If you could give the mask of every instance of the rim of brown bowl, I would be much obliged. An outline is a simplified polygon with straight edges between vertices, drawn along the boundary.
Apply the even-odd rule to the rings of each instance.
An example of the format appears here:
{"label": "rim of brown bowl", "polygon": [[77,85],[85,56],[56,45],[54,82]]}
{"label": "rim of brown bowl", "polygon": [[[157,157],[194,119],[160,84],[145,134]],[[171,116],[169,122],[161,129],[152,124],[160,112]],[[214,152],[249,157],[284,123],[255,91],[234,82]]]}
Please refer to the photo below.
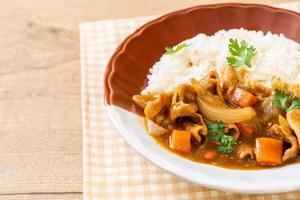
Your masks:
{"label": "rim of brown bowl", "polygon": [[[142,87],[145,86],[146,74],[142,77],[143,81],[138,84],[140,86],[134,86],[134,93],[131,90],[131,94],[118,94],[121,90],[117,91],[115,84],[112,80],[113,75],[115,75],[118,69],[119,59],[122,55],[126,54],[131,43],[139,38],[143,37],[144,33],[156,27],[160,24],[167,21],[168,19],[173,18],[177,16],[187,15],[197,11],[222,9],[227,8],[235,9],[240,12],[243,10],[252,9],[257,11],[270,12],[274,15],[275,14],[285,14],[291,17],[296,17],[300,22],[300,14],[296,12],[289,10],[278,8],[272,7],[267,5],[257,4],[229,3],[223,3],[221,4],[212,4],[195,6],[183,9],[168,13],[146,23],[137,29],[132,33],[125,38],[118,46],[112,55],[107,65],[104,76],[104,102],[108,105],[114,105],[120,107],[129,111],[139,113],[137,108],[135,107],[131,98],[133,94],[137,94],[141,91]],[[300,40],[300,33],[298,39],[292,36],[288,38],[296,40]],[[147,66],[147,73],[148,75],[148,70],[153,66]],[[161,55],[155,60],[152,60],[154,64],[159,58]],[[171,44],[167,44],[164,46],[173,45]],[[260,22],[254,22],[258,24],[262,22]],[[266,30],[262,30],[265,32]],[[201,32],[195,33],[197,34]]]}

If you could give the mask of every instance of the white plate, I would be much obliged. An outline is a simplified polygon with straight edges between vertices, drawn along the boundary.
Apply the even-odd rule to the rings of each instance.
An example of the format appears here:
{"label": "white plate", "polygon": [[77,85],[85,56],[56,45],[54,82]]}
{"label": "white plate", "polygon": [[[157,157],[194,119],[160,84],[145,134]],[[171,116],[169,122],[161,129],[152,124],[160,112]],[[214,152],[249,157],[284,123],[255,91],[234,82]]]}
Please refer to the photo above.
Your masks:
{"label": "white plate", "polygon": [[242,170],[226,169],[211,165],[194,162],[171,153],[165,150],[156,143],[146,132],[139,116],[116,106],[106,105],[106,109],[109,115],[119,132],[132,147],[143,156],[159,167],[173,174],[181,177],[187,180],[212,188],[227,191],[246,193],[275,193],[291,191],[300,189],[300,164],[293,164],[281,167],[259,170]]}

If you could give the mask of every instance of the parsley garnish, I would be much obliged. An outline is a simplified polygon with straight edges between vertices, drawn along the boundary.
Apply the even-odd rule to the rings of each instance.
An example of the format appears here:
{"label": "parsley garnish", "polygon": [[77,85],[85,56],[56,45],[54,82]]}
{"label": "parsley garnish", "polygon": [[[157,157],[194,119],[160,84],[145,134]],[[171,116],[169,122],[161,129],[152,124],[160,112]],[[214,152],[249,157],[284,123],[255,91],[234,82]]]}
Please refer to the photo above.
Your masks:
{"label": "parsley garnish", "polygon": [[231,154],[233,152],[234,148],[234,144],[236,144],[236,143],[233,137],[232,136],[224,135],[223,136],[221,139],[221,146],[220,144],[217,148],[217,151],[220,153],[227,154]]}
{"label": "parsley garnish", "polygon": [[245,40],[242,40],[239,45],[239,43],[237,39],[230,39],[229,42],[229,51],[231,55],[227,57],[227,60],[228,64],[232,66],[237,68],[241,66],[244,66],[251,67],[251,63],[250,61],[252,57],[256,55],[256,49],[252,46],[248,44]]}
{"label": "parsley garnish", "polygon": [[284,90],[275,89],[275,94],[274,92],[273,99],[272,97],[274,107],[285,111],[287,112],[297,108],[300,108],[300,102],[298,98],[299,97],[293,97],[289,106],[289,101],[291,98],[292,94],[288,92],[282,91]]}
{"label": "parsley garnish", "polygon": [[207,122],[206,124],[208,131],[208,137],[209,141],[215,142],[219,142],[221,139],[224,133],[224,123],[221,121],[209,121],[211,122]]}
{"label": "parsley garnish", "polygon": [[272,100],[273,98],[273,104],[275,108],[281,109],[286,111],[289,108],[287,107],[288,101],[289,99],[291,94],[287,92],[277,89],[275,89],[275,95],[274,93]]}
{"label": "parsley garnish", "polygon": [[292,100],[292,101],[288,109],[287,108],[287,112],[297,108],[300,108],[300,102],[298,97],[294,97]]}
{"label": "parsley garnish", "polygon": [[180,44],[179,44],[176,46],[172,48],[170,47],[166,47],[165,50],[167,54],[174,54],[184,48],[188,47],[189,45],[190,44],[182,43]]}
{"label": "parsley garnish", "polygon": [[225,135],[225,127],[223,122],[221,121],[209,121],[211,122],[207,122],[206,124],[208,131],[208,140],[212,142],[214,142],[218,144],[217,149],[218,152],[224,154],[230,154],[233,152],[234,148],[235,147],[233,147],[236,143],[233,137],[228,135]]}

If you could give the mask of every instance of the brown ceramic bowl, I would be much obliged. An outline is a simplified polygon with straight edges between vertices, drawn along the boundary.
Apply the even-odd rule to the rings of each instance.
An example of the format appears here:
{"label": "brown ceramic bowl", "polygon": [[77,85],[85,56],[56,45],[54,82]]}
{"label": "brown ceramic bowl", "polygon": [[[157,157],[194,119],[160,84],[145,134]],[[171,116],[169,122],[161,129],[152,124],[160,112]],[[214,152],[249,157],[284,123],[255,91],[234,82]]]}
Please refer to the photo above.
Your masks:
{"label": "brown ceramic bowl", "polygon": [[203,5],[176,11],[158,18],[142,26],[124,40],[115,51],[108,64],[105,75],[105,100],[108,105],[112,104],[131,111],[135,111],[135,107],[132,100],[132,95],[139,93],[146,83],[146,77],[151,67],[163,55],[165,46],[172,46],[184,40],[192,37],[200,33],[204,33],[210,35],[222,29],[243,28],[251,30],[271,31],[273,33],[282,33],[287,37],[300,43],[300,15],[292,11],[270,7],[270,6],[251,4],[245,4],[229,3],[225,4]]}
{"label": "brown ceramic bowl", "polygon": [[272,169],[246,171],[225,169],[199,163],[195,163],[172,154],[162,149],[153,141],[148,136],[136,114],[138,110],[134,105],[132,99],[132,95],[139,94],[146,83],[146,77],[151,67],[163,55],[165,46],[172,46],[184,40],[192,37],[200,33],[204,33],[210,35],[222,29],[243,28],[251,30],[271,31],[273,33],[282,33],[287,37],[300,43],[300,14],[290,11],[262,5],[229,3],[231,4],[203,5],[177,11],[158,18],[142,26],[124,40],[115,51],[107,66],[105,77],[105,98],[106,108],[112,120],[122,136],[126,139],[129,144],[150,161],[162,168],[172,173],[194,182],[214,188],[230,191],[253,193],[282,192],[300,189],[300,174],[296,173],[299,169],[300,163]]}

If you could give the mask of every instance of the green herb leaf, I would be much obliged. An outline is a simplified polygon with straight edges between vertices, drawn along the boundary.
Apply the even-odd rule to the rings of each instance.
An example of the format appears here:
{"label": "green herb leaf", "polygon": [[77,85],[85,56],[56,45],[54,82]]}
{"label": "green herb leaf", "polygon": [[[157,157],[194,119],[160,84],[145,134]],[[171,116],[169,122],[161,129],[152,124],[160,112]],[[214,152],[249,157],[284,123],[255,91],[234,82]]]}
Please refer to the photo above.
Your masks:
{"label": "green herb leaf", "polygon": [[234,148],[234,146],[236,143],[233,137],[232,136],[224,135],[223,136],[221,139],[221,144],[217,147],[217,151],[220,153],[225,154],[231,154],[233,152]]}
{"label": "green herb leaf", "polygon": [[292,101],[288,109],[287,108],[287,112],[292,110],[295,109],[300,108],[300,102],[298,97],[294,97],[292,100]]}
{"label": "green herb leaf", "polygon": [[233,137],[228,135],[225,135],[225,126],[223,122],[221,121],[209,121],[211,122],[207,122],[206,124],[208,131],[208,140],[210,141],[218,144],[217,149],[218,152],[224,154],[230,154],[233,152],[234,148],[234,146],[236,143]]}
{"label": "green herb leaf", "polygon": [[285,111],[287,112],[297,108],[300,108],[300,102],[298,98],[299,97],[293,97],[290,104],[289,103],[290,98],[291,100],[292,94],[290,93],[282,90],[276,89],[275,88],[275,92],[272,98],[274,107]]}
{"label": "green herb leaf", "polygon": [[206,124],[208,131],[208,140],[214,142],[219,142],[224,133],[224,123],[221,121],[209,121],[211,122],[207,122]]}
{"label": "green herb leaf", "polygon": [[237,39],[230,39],[229,42],[229,48],[230,56],[227,57],[227,60],[228,64],[232,66],[237,68],[241,66],[244,66],[251,67],[251,63],[250,61],[252,57],[256,55],[256,49],[252,46],[248,44],[245,40],[243,40],[239,43]]}
{"label": "green herb leaf", "polygon": [[180,43],[182,44],[179,44],[176,46],[172,48],[170,47],[166,47],[165,50],[167,54],[174,54],[181,50],[181,49],[185,48],[189,46],[189,44],[184,43]]}
{"label": "green herb leaf", "polygon": [[287,106],[288,102],[289,98],[290,98],[291,94],[282,90],[276,89],[275,90],[275,94],[273,96],[272,101],[273,99],[273,104],[275,108],[281,109],[285,111],[289,108]]}

